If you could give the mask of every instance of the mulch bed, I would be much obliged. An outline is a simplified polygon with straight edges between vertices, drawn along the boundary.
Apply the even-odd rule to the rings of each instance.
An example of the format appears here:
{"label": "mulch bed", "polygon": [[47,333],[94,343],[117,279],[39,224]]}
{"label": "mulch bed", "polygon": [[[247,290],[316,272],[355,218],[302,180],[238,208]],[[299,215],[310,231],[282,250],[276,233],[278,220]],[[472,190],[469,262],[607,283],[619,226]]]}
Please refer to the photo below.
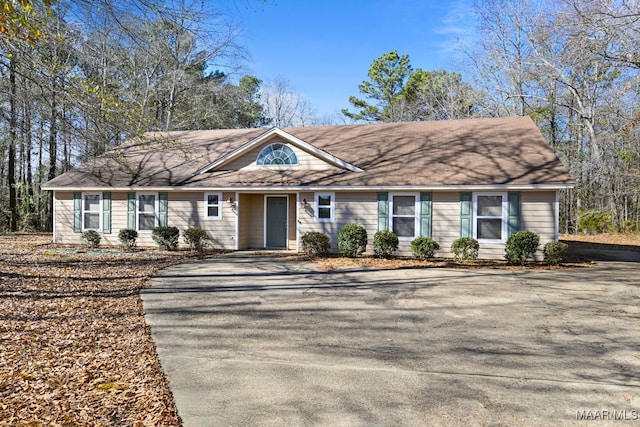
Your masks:
{"label": "mulch bed", "polygon": [[330,256],[322,258],[310,258],[318,265],[319,269],[327,271],[343,269],[358,268],[385,269],[418,268],[442,268],[465,269],[506,269],[511,270],[534,269],[555,270],[562,269],[587,267],[593,265],[589,260],[573,259],[560,265],[553,266],[538,262],[530,262],[523,266],[508,265],[506,261],[495,260],[458,261],[451,259],[434,258],[433,260],[420,260],[409,258],[398,257],[391,259],[383,259],[370,256],[363,256],[356,258],[351,258],[336,256]]}
{"label": "mulch bed", "polygon": [[158,362],[154,344],[143,316],[140,289],[146,286],[150,277],[161,268],[197,258],[197,254],[185,251],[171,252],[151,251],[100,253],[83,252],[82,248],[61,249],[47,244],[51,235],[0,236],[0,426],[79,425],[104,426],[124,425],[137,426],[177,426],[181,424],[167,381]]}

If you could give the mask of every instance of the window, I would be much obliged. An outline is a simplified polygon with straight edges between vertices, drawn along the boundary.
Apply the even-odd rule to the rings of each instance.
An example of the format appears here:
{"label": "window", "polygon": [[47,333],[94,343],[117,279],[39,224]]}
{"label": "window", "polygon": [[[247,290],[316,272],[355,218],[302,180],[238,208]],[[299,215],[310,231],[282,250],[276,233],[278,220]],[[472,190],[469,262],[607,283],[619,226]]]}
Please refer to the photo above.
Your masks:
{"label": "window", "polygon": [[157,194],[146,194],[138,194],[137,201],[137,221],[138,231],[152,231],[158,224],[158,199]]}
{"label": "window", "polygon": [[82,201],[82,230],[92,230],[101,231],[102,198],[100,193],[84,193]]}
{"label": "window", "polygon": [[495,193],[493,194],[474,194],[474,236],[478,241],[493,242],[502,242],[506,241],[507,229],[507,222],[508,206],[506,193]]}
{"label": "window", "polygon": [[322,222],[332,222],[334,219],[334,193],[315,193],[315,220]]}
{"label": "window", "polygon": [[221,203],[222,197],[221,193],[205,193],[205,218],[210,219],[221,219],[222,207]]}
{"label": "window", "polygon": [[417,195],[391,195],[391,201],[390,218],[391,230],[398,236],[399,240],[411,240],[417,236],[416,232],[419,228],[418,223]]}
{"label": "window", "polygon": [[291,148],[282,143],[273,143],[262,149],[258,156],[256,163],[258,165],[297,165],[298,163],[297,156]]}

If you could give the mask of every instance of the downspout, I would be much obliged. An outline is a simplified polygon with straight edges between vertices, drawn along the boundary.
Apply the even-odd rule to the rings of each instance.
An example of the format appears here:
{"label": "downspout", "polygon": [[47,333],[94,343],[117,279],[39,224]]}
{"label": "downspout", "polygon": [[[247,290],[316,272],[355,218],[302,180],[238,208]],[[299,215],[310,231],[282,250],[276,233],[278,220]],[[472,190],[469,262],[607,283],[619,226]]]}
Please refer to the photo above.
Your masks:
{"label": "downspout", "polygon": [[554,240],[556,243],[559,239],[559,221],[560,199],[560,191],[556,190],[555,194],[554,211],[555,222],[554,229]]}

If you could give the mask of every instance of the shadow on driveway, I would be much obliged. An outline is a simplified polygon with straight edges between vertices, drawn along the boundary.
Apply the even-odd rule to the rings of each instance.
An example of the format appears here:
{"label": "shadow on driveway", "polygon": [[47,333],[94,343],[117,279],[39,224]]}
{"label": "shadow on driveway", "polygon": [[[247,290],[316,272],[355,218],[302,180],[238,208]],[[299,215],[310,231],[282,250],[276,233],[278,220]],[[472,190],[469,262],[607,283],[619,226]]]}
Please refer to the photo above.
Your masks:
{"label": "shadow on driveway", "polygon": [[317,271],[312,263],[233,252],[215,259],[165,269],[142,294],[145,315],[185,426],[212,425],[505,425],[522,424],[553,425],[574,423],[582,411],[614,410],[631,412],[640,400],[640,345],[637,339],[640,293],[636,264],[603,263],[591,268],[556,270],[428,269]]}

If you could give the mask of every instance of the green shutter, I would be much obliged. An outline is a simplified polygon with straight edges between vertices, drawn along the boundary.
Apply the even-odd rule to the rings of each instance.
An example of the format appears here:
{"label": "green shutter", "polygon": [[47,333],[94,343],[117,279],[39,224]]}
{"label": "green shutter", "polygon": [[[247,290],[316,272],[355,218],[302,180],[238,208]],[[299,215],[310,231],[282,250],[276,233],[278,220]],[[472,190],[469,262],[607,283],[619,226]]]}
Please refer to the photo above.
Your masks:
{"label": "green shutter", "polygon": [[73,229],[75,233],[80,233],[82,230],[82,196],[81,192],[74,192],[74,214],[73,218],[74,220],[73,225]]}
{"label": "green shutter", "polygon": [[127,192],[127,228],[136,230],[136,192]]}
{"label": "green shutter", "polygon": [[473,237],[472,210],[472,193],[464,192],[460,192],[460,237]]}
{"label": "green shutter", "polygon": [[381,192],[377,194],[378,210],[378,231],[381,231],[389,229],[388,218],[388,205],[389,207],[388,198],[388,192]]}
{"label": "green shutter", "polygon": [[167,192],[160,192],[158,196],[159,196],[159,226],[167,226],[168,220],[168,196]]}
{"label": "green shutter", "polygon": [[508,192],[508,235],[510,236],[514,233],[520,230],[520,192]]}
{"label": "green shutter", "polygon": [[106,234],[111,234],[111,192],[103,192],[102,198],[103,204],[103,227],[102,231]]}
{"label": "green shutter", "polygon": [[420,233],[421,236],[432,237],[432,192],[421,192],[420,195],[420,228],[421,226]]}

